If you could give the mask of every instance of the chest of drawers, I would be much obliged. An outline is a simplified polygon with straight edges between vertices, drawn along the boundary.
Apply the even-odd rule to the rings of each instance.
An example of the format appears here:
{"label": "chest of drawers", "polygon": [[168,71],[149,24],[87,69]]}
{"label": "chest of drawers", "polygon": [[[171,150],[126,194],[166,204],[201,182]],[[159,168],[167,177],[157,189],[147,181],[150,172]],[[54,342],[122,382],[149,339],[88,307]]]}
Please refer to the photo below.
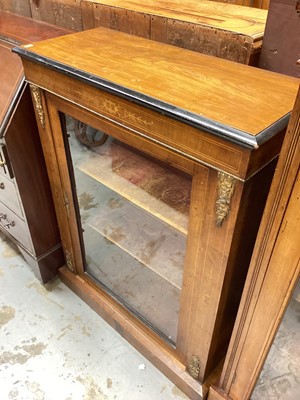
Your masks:
{"label": "chest of drawers", "polygon": [[0,59],[1,81],[0,104],[0,230],[15,243],[33,269],[37,277],[45,283],[55,275],[57,270],[64,262],[59,231],[42,150],[39,139],[38,131],[33,109],[29,88],[24,79],[22,64],[17,56],[10,51],[18,43],[26,43],[33,40],[43,39],[67,33],[67,31],[9,13],[0,12]]}

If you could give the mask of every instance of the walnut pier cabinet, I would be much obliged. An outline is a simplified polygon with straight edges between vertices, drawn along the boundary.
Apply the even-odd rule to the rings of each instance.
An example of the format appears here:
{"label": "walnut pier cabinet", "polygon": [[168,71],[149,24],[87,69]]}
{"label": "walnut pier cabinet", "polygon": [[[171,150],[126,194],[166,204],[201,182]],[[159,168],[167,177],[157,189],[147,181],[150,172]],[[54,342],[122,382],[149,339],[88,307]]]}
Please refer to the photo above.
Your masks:
{"label": "walnut pier cabinet", "polygon": [[30,84],[64,249],[66,265],[60,269],[60,278],[140,351],[144,354],[193,400],[206,397],[209,384],[218,372],[228,345],[263,208],[298,86],[296,79],[265,71],[104,28],[98,28],[14,49],[22,58],[26,79]]}

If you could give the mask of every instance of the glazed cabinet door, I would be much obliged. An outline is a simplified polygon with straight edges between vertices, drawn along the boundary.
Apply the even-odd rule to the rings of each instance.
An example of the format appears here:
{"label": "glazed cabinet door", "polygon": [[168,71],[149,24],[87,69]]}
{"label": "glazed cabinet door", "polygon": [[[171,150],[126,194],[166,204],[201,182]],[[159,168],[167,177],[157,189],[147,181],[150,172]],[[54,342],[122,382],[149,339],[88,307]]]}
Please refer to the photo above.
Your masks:
{"label": "glazed cabinet door", "polygon": [[[71,234],[71,247],[67,251],[75,255],[70,263],[72,269],[101,288],[172,346],[176,346],[183,275],[185,263],[192,185],[192,177],[193,163],[182,160],[178,167],[166,150],[154,156],[157,148],[150,144],[145,147],[128,134],[124,143],[121,130],[110,129],[104,121],[96,121],[93,127],[86,113],[60,103],[60,109],[49,107],[56,149],[65,149],[58,154],[58,163],[63,181],[63,201]],[[171,159],[169,163],[161,160]]]}
{"label": "glazed cabinet door", "polygon": [[82,253],[82,265],[78,272],[86,274],[135,315],[172,344],[176,343],[179,309],[179,303],[184,265],[192,180],[190,176],[107,134],[77,120],[67,117],[65,146],[69,155],[69,169],[74,172],[71,176],[74,202],[76,210]]}
{"label": "glazed cabinet door", "polygon": [[[76,275],[78,285],[87,285],[80,295],[86,299],[101,295],[100,313],[124,336],[140,349],[191,397],[202,393],[202,384],[218,364],[222,348],[226,348],[227,331],[224,336],[215,335],[216,329],[222,330],[227,323],[223,316],[227,311],[222,304],[228,304],[228,291],[222,292],[226,273],[230,275],[231,265],[228,261],[242,193],[243,184],[228,176],[193,160],[110,119],[93,113],[46,92],[45,97],[46,120],[40,134],[47,162],[68,270]],[[230,218],[224,212],[224,203],[229,204],[232,198]],[[224,178],[225,196],[218,188]],[[83,291],[95,290],[86,297]]]}

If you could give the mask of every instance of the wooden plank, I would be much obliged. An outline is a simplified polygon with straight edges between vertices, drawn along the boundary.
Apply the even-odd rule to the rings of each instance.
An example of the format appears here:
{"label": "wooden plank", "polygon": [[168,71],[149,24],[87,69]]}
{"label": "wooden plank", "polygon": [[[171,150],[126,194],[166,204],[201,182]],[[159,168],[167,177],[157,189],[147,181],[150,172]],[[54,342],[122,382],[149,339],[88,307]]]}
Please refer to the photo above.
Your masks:
{"label": "wooden plank", "polygon": [[209,387],[209,389],[208,400],[232,400],[226,394],[216,387],[216,386],[213,385]]}
{"label": "wooden plank", "polygon": [[211,0],[213,1],[225,3],[230,4],[239,5],[257,8],[263,9],[267,9],[269,8],[270,0]]}
{"label": "wooden plank", "polygon": [[41,0],[37,3],[31,0],[31,11],[33,19],[41,20],[74,31],[81,31],[83,27],[81,9],[81,5],[79,0],[66,0],[58,2],[53,0]]}
{"label": "wooden plank", "polygon": [[[111,7],[106,5],[98,4],[93,4],[94,27],[105,27],[146,38],[150,38],[150,16],[145,14],[135,12],[116,7]],[[88,4],[92,4],[88,2],[82,2]],[[85,13],[85,10],[82,12]]]}
{"label": "wooden plank", "polygon": [[167,29],[168,19],[160,16],[156,16],[152,15],[151,17],[150,24],[150,39],[158,41],[163,43],[167,43]]}
{"label": "wooden plank", "polygon": [[148,15],[130,10],[115,7],[111,7],[111,23],[110,28],[123,32],[143,37],[148,38],[150,37],[150,15]]}
{"label": "wooden plank", "polygon": [[117,8],[150,15],[163,17],[168,19],[189,22],[193,24],[205,25],[239,34],[250,36],[254,39],[262,39],[267,15],[267,11],[249,7],[245,7],[202,0],[201,2],[193,0],[186,0],[184,3],[180,0],[172,0],[171,2],[148,0],[141,2],[138,0],[83,0],[90,1],[96,4],[106,5],[112,8]]}
{"label": "wooden plank", "polygon": [[94,24],[95,28],[100,26],[108,28],[112,27],[111,26],[111,11],[110,7],[103,5],[93,4]]}
{"label": "wooden plank", "polygon": [[56,23],[55,17],[52,8],[52,1],[47,1],[43,0],[39,1],[35,0],[30,0],[30,3],[32,18],[36,20],[41,20],[49,23],[55,25]]}
{"label": "wooden plank", "polygon": [[86,271],[92,277],[106,286],[122,299],[130,308],[133,314],[137,313],[147,320],[153,327],[161,333],[173,343],[176,343],[179,307],[180,290],[167,280],[143,263],[140,262],[100,233],[88,224],[83,226],[84,230],[83,236],[85,245],[85,253],[87,262]]}
{"label": "wooden plank", "polygon": [[[173,228],[149,213],[126,200],[113,191],[100,184],[76,168],[75,169],[75,175],[82,224],[90,230],[93,229],[101,236],[106,238],[132,257],[132,258],[155,272],[178,289],[181,289],[183,264],[185,252],[185,247],[186,237]],[[87,199],[92,199],[93,208],[86,205]],[[101,258],[95,260],[96,264]]]}
{"label": "wooden plank", "polygon": [[250,4],[252,0],[210,0],[213,1],[223,3],[229,4],[242,5],[248,6],[252,5]]}
{"label": "wooden plank", "polygon": [[252,54],[253,40],[249,37],[235,34],[231,32],[207,26],[196,25],[192,26],[190,23],[169,19],[167,22],[167,43],[180,47],[199,52],[205,54],[245,64],[249,63],[251,52]]}
{"label": "wooden plank", "polygon": [[95,28],[94,7],[93,3],[84,1],[82,1],[81,4],[82,24],[83,30]]}
{"label": "wooden plank", "polygon": [[[146,188],[150,186],[150,182],[154,180],[156,176],[148,174],[147,177],[147,182],[142,182],[138,185],[131,184],[129,180],[123,178],[122,175],[117,174],[112,171],[108,171],[105,164],[106,159],[92,157],[80,166],[80,170],[97,181],[105,185],[120,194],[125,198],[152,214],[156,215],[159,219],[164,221],[172,226],[180,232],[184,234],[187,234],[188,216],[188,204],[184,204],[184,213],[177,210],[167,203],[161,201],[159,197],[156,197]],[[170,183],[176,183],[176,177],[165,171],[165,176],[163,179],[165,192],[167,193],[168,189],[172,189],[173,185],[171,187]],[[178,177],[178,182],[181,187],[182,193],[187,192],[190,188],[191,183],[187,178],[187,182],[186,182]],[[161,172],[161,168],[155,168],[155,172],[157,173],[157,179],[162,176]],[[141,163],[139,168],[143,169],[143,164]],[[96,165],[94,163],[97,158]]]}
{"label": "wooden plank", "polygon": [[[130,1],[124,0],[120,1],[112,0],[87,0],[82,3],[94,4],[94,8],[109,8],[110,16],[110,24],[98,17],[100,11],[94,11],[95,26],[101,26],[144,37],[210,55],[246,64],[257,65],[258,59],[253,54],[258,54],[260,49],[265,25],[266,15],[265,11],[242,7],[225,5],[208,1],[197,2],[193,0],[188,0],[188,4],[174,0],[171,4],[161,1],[147,0],[141,3],[136,0]],[[254,45],[259,42],[260,46]],[[86,18],[90,18],[88,13]]]}
{"label": "wooden plank", "polygon": [[264,9],[268,9],[270,5],[270,0],[253,0],[252,3],[252,7],[254,7]]}
{"label": "wooden plank", "polygon": [[1,11],[6,11],[20,15],[31,18],[31,8],[30,4],[31,0],[26,0],[22,1],[16,0],[1,0],[0,7]]}

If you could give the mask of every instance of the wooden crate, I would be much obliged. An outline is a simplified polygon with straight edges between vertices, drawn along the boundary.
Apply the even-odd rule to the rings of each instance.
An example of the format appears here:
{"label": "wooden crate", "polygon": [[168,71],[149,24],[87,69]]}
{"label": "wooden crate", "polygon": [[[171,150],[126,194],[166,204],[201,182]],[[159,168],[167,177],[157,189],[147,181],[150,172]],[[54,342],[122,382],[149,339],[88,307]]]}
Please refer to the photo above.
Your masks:
{"label": "wooden crate", "polygon": [[20,15],[31,18],[35,20],[41,21],[74,31],[78,31],[82,30],[80,0],[25,0],[21,1],[13,0],[1,0],[0,5],[0,10],[7,11]]}
{"label": "wooden crate", "polygon": [[82,10],[83,28],[88,29],[96,27],[105,27],[143,37],[225,59],[245,64],[257,65],[264,32],[267,15],[267,11],[253,8],[207,1],[198,2],[194,0],[188,0],[184,2],[177,0],[168,3],[161,1],[146,0],[142,2],[135,0],[84,0],[81,4]]}

